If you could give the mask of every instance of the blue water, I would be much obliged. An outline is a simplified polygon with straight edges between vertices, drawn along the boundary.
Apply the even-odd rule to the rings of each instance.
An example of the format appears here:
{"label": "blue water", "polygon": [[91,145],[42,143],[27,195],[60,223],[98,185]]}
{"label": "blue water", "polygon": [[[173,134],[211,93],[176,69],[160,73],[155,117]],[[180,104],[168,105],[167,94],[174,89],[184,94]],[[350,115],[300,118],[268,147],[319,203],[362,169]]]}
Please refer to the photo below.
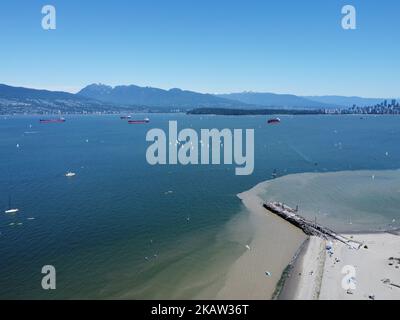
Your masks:
{"label": "blue water", "polygon": [[[231,261],[241,253],[246,233],[238,240],[232,232],[220,233],[243,209],[236,195],[269,178],[275,168],[279,175],[304,172],[326,172],[348,170],[372,170],[395,169],[400,167],[400,149],[397,144],[400,133],[399,119],[395,117],[317,116],[283,116],[281,126],[267,126],[265,117],[224,117],[150,114],[150,125],[129,125],[115,116],[69,116],[64,124],[39,124],[36,116],[0,118],[0,298],[108,298],[112,297],[149,298],[190,297],[208,283],[185,289],[191,278],[206,277],[206,269],[219,264],[219,270],[227,269]],[[203,128],[255,128],[255,172],[250,176],[235,176],[235,166],[149,166],[144,155],[149,144],[144,139],[149,128],[162,128],[167,131],[169,120],[177,120],[179,129],[192,128],[199,130]],[[49,292],[40,289],[42,265],[54,265],[57,270],[57,290]],[[10,195],[13,206],[22,210],[15,216],[4,215]],[[67,171],[77,172],[77,176],[69,179],[64,176]]]}

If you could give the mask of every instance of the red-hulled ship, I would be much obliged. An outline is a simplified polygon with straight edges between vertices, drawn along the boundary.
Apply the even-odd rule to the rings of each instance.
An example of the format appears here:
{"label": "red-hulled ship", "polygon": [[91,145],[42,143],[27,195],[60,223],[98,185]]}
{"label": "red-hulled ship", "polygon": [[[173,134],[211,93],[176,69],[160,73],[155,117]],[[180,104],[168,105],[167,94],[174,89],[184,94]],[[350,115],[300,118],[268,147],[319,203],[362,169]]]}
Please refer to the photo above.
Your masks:
{"label": "red-hulled ship", "polygon": [[131,124],[146,124],[150,122],[150,119],[148,118],[144,118],[146,119],[136,120],[129,120],[128,123]]}
{"label": "red-hulled ship", "polygon": [[279,124],[281,122],[280,118],[273,118],[268,120],[268,124]]}
{"label": "red-hulled ship", "polygon": [[67,121],[63,118],[58,118],[56,119],[40,119],[40,123],[63,123]]}

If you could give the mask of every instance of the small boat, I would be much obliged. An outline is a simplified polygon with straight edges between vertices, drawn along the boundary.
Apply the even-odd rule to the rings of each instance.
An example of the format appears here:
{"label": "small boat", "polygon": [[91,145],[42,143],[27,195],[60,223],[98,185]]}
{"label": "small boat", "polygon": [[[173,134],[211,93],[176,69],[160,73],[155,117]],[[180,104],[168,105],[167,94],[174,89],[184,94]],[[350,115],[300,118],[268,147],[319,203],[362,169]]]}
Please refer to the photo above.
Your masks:
{"label": "small boat", "polygon": [[271,176],[273,178],[271,179],[276,179],[278,174],[276,169],[275,168]]}
{"label": "small boat", "polygon": [[120,119],[123,120],[127,120],[131,119],[131,116],[129,115],[124,115],[126,116],[121,116]]}
{"label": "small boat", "polygon": [[65,118],[55,118],[53,119],[40,119],[39,122],[42,123],[62,123],[66,122]]}
{"label": "small boat", "polygon": [[6,215],[7,214],[15,214],[19,212],[19,209],[15,208],[12,208],[11,205],[11,197],[9,197],[8,209],[4,211]]}
{"label": "small boat", "polygon": [[19,212],[19,209],[8,209],[10,210],[6,210],[5,213],[8,214],[14,214]]}
{"label": "small boat", "polygon": [[69,172],[64,175],[67,177],[72,177],[76,176],[76,173],[70,172]]}
{"label": "small boat", "polygon": [[131,124],[146,124],[150,122],[150,119],[148,118],[143,118],[145,119],[137,120],[129,120],[128,123]]}
{"label": "small boat", "polygon": [[268,120],[268,124],[277,124],[281,123],[281,122],[280,118],[272,118]]}

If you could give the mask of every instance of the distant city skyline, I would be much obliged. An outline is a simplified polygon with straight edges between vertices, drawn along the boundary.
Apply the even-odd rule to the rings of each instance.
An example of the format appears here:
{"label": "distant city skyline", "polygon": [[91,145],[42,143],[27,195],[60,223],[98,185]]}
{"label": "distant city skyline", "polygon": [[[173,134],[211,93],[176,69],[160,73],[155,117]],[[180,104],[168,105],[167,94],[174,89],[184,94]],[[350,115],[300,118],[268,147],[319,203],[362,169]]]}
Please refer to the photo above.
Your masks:
{"label": "distant city skyline", "polygon": [[[90,83],[102,83],[114,86],[131,84],[165,89],[178,88],[204,93],[265,92],[303,96],[326,95],[358,96],[369,98],[399,98],[400,45],[397,18],[400,12],[400,3],[388,0],[352,1],[330,1],[310,0],[303,3],[286,0],[233,2],[225,0],[215,2],[207,0],[196,3],[185,1],[159,1],[146,2],[117,0],[110,2],[50,0],[47,4],[38,0],[26,1],[2,1],[0,5],[0,39],[2,46],[0,53],[0,83],[31,88],[64,91],[75,93]],[[357,30],[344,30],[341,26],[342,6],[352,4],[357,9]],[[57,30],[43,30],[41,26],[42,15],[41,10],[44,4],[54,5],[57,13]]]}

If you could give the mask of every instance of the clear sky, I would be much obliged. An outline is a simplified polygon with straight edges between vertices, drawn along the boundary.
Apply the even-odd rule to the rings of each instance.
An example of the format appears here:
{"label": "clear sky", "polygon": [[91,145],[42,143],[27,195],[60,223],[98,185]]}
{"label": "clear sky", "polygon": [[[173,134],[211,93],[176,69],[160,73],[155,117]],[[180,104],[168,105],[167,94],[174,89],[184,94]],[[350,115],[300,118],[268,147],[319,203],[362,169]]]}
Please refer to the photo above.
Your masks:
{"label": "clear sky", "polygon": [[[202,92],[218,93],[244,91],[258,91],[307,95],[333,94],[372,97],[400,97],[400,0],[273,0],[246,1],[228,0],[141,0],[95,0],[45,0],[0,0],[0,83],[38,88],[57,89],[75,92],[87,84],[100,82],[112,85],[125,84],[160,87],[166,89],[176,87]],[[341,26],[341,8],[347,4],[355,5],[357,12],[357,30],[344,30]],[[49,31],[41,29],[42,5],[53,4],[57,11],[57,29]]]}

